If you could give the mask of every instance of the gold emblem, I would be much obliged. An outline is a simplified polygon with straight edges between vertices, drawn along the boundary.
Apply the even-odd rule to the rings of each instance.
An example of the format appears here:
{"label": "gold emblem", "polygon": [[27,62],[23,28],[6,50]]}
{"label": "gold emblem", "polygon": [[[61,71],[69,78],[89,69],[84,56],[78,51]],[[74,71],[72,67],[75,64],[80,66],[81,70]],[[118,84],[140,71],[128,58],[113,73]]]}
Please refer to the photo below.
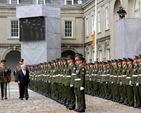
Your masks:
{"label": "gold emblem", "polygon": [[82,68],[82,71],[84,71],[84,68]]}

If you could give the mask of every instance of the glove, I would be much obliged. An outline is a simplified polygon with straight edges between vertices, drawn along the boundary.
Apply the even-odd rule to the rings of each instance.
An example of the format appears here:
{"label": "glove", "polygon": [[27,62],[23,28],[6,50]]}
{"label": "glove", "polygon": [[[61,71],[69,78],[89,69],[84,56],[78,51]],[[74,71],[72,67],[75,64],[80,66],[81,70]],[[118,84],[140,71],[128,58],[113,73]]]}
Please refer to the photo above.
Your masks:
{"label": "glove", "polygon": [[72,83],[71,85],[70,83],[70,87],[73,87]]}
{"label": "glove", "polygon": [[108,84],[107,81],[106,84]]}
{"label": "glove", "polygon": [[139,83],[136,83],[136,86],[139,86]]}
{"label": "glove", "polygon": [[110,83],[113,84],[113,81]]}
{"label": "glove", "polygon": [[132,85],[132,81],[130,79],[129,84],[130,85]]}
{"label": "glove", "polygon": [[120,82],[120,85],[122,85],[122,82]]}
{"label": "glove", "polygon": [[84,87],[80,87],[81,92],[83,89],[84,91]]}

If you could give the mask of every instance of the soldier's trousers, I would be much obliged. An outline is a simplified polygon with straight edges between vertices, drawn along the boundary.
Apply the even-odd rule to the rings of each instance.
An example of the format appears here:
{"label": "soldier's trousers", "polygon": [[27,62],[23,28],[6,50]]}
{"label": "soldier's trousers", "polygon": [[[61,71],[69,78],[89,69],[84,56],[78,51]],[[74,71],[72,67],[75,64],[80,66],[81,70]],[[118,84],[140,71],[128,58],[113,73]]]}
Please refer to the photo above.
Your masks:
{"label": "soldier's trousers", "polygon": [[5,83],[1,83],[1,98],[4,98],[2,97],[7,98],[7,82],[3,82]]}
{"label": "soldier's trousers", "polygon": [[[138,96],[140,97],[141,100],[141,85],[140,83],[138,87],[139,91],[139,92]],[[141,102],[139,106],[141,107]]]}
{"label": "soldier's trousers", "polygon": [[85,100],[85,93],[83,89],[81,92],[80,87],[76,87],[78,88],[75,88],[75,93],[77,105],[77,108],[81,110],[85,110],[86,109]]}
{"label": "soldier's trousers", "polygon": [[132,106],[134,102],[133,99],[134,99],[133,92],[133,86],[127,85],[127,92],[128,102],[130,103],[127,103],[131,106]]}
{"label": "soldier's trousers", "polygon": [[134,98],[134,107],[140,107],[141,102],[140,101],[139,88],[139,87],[134,84],[133,86]]}
{"label": "soldier's trousers", "polygon": [[69,87],[68,85],[67,89],[68,88],[67,92],[68,90],[68,101],[69,107],[74,108],[75,108],[75,98],[74,87]]}
{"label": "soldier's trousers", "polygon": [[120,103],[123,103],[124,101],[125,92],[124,91],[124,85],[119,85],[119,93]]}

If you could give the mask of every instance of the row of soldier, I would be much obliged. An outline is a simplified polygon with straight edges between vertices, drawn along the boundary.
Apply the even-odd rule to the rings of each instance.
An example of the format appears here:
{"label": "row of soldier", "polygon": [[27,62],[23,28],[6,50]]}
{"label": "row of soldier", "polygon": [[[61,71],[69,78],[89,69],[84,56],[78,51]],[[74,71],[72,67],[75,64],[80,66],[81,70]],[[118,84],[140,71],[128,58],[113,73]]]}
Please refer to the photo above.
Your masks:
{"label": "row of soldier", "polygon": [[78,112],[85,112],[86,107],[85,102],[85,94],[84,90],[85,84],[85,74],[86,72],[83,63],[85,59],[82,55],[77,53],[75,56],[75,57],[70,56],[70,55],[65,58],[56,59],[46,63],[41,63],[37,65],[32,66],[28,66],[28,68],[30,71],[30,88],[33,90],[43,94],[55,100],[60,103],[65,105],[69,110],[74,110]]}
{"label": "row of soldier", "polygon": [[141,106],[141,55],[137,56],[136,55],[134,59],[128,58],[118,59],[112,60],[105,62],[97,62],[88,64],[87,63],[85,67],[86,69],[86,73],[85,77],[86,82],[85,87],[85,92],[91,95],[93,95],[108,99],[125,104],[126,105],[127,105],[140,108]]}
{"label": "row of soldier", "polygon": [[[80,91],[83,92],[85,87],[85,93],[92,95],[97,96],[108,99],[125,104],[130,106],[137,107],[141,107],[141,100],[140,102],[141,96],[141,55],[137,56],[136,55],[134,59],[128,58],[109,60],[106,62],[98,62],[85,64],[85,68],[82,69],[85,71],[80,72],[79,68],[78,67],[77,61],[70,57],[66,58],[57,59],[57,60],[46,63],[42,63],[38,65],[33,66],[29,66],[29,67],[31,74],[31,86],[30,86],[32,89],[44,94],[49,97],[50,97],[59,102],[64,104],[67,108],[72,109],[74,109],[76,105],[75,104],[77,92],[75,89],[75,85],[77,85],[77,83],[83,84],[84,85],[79,85]],[[80,100],[78,97],[78,108],[76,111],[84,111],[85,107],[85,101],[83,103],[84,107],[80,110],[79,105],[81,101],[82,97],[84,98],[83,101],[86,98],[82,96],[80,96]],[[69,60],[72,59],[73,65],[72,67],[69,67]],[[77,77],[79,78],[77,79],[76,75],[80,74],[79,75],[81,74],[86,77],[84,78]],[[78,53],[76,56],[81,59],[83,57],[80,57]],[[81,80],[84,79],[86,80]]]}

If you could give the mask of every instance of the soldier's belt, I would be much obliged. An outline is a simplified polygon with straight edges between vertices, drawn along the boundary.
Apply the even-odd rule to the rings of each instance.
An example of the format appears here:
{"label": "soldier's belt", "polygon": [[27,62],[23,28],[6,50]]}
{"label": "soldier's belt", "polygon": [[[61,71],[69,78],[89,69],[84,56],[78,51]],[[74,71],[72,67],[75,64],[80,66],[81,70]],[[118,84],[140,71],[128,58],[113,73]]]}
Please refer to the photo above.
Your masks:
{"label": "soldier's belt", "polygon": [[110,74],[107,74],[107,76],[110,76]]}
{"label": "soldier's belt", "polygon": [[126,79],[131,79],[131,77],[126,77]]}
{"label": "soldier's belt", "polygon": [[113,75],[110,75],[110,77],[113,77]]}
{"label": "soldier's belt", "polygon": [[126,77],[126,75],[122,75],[122,77]]}
{"label": "soldier's belt", "polygon": [[89,76],[89,74],[84,75],[87,76]]}
{"label": "soldier's belt", "polygon": [[82,78],[79,78],[75,79],[75,81],[80,81],[81,79]]}
{"label": "soldier's belt", "polygon": [[106,76],[108,75],[101,75],[105,77]]}
{"label": "soldier's belt", "polygon": [[72,73],[73,76],[77,75],[75,74],[77,73]]}
{"label": "soldier's belt", "polygon": [[141,74],[138,75],[141,76]]}
{"label": "soldier's belt", "polygon": [[132,77],[138,77],[138,75],[132,75]]}
{"label": "soldier's belt", "polygon": [[66,77],[72,77],[68,75],[67,75]]}
{"label": "soldier's belt", "polygon": [[116,77],[118,76],[114,76],[112,77]]}

